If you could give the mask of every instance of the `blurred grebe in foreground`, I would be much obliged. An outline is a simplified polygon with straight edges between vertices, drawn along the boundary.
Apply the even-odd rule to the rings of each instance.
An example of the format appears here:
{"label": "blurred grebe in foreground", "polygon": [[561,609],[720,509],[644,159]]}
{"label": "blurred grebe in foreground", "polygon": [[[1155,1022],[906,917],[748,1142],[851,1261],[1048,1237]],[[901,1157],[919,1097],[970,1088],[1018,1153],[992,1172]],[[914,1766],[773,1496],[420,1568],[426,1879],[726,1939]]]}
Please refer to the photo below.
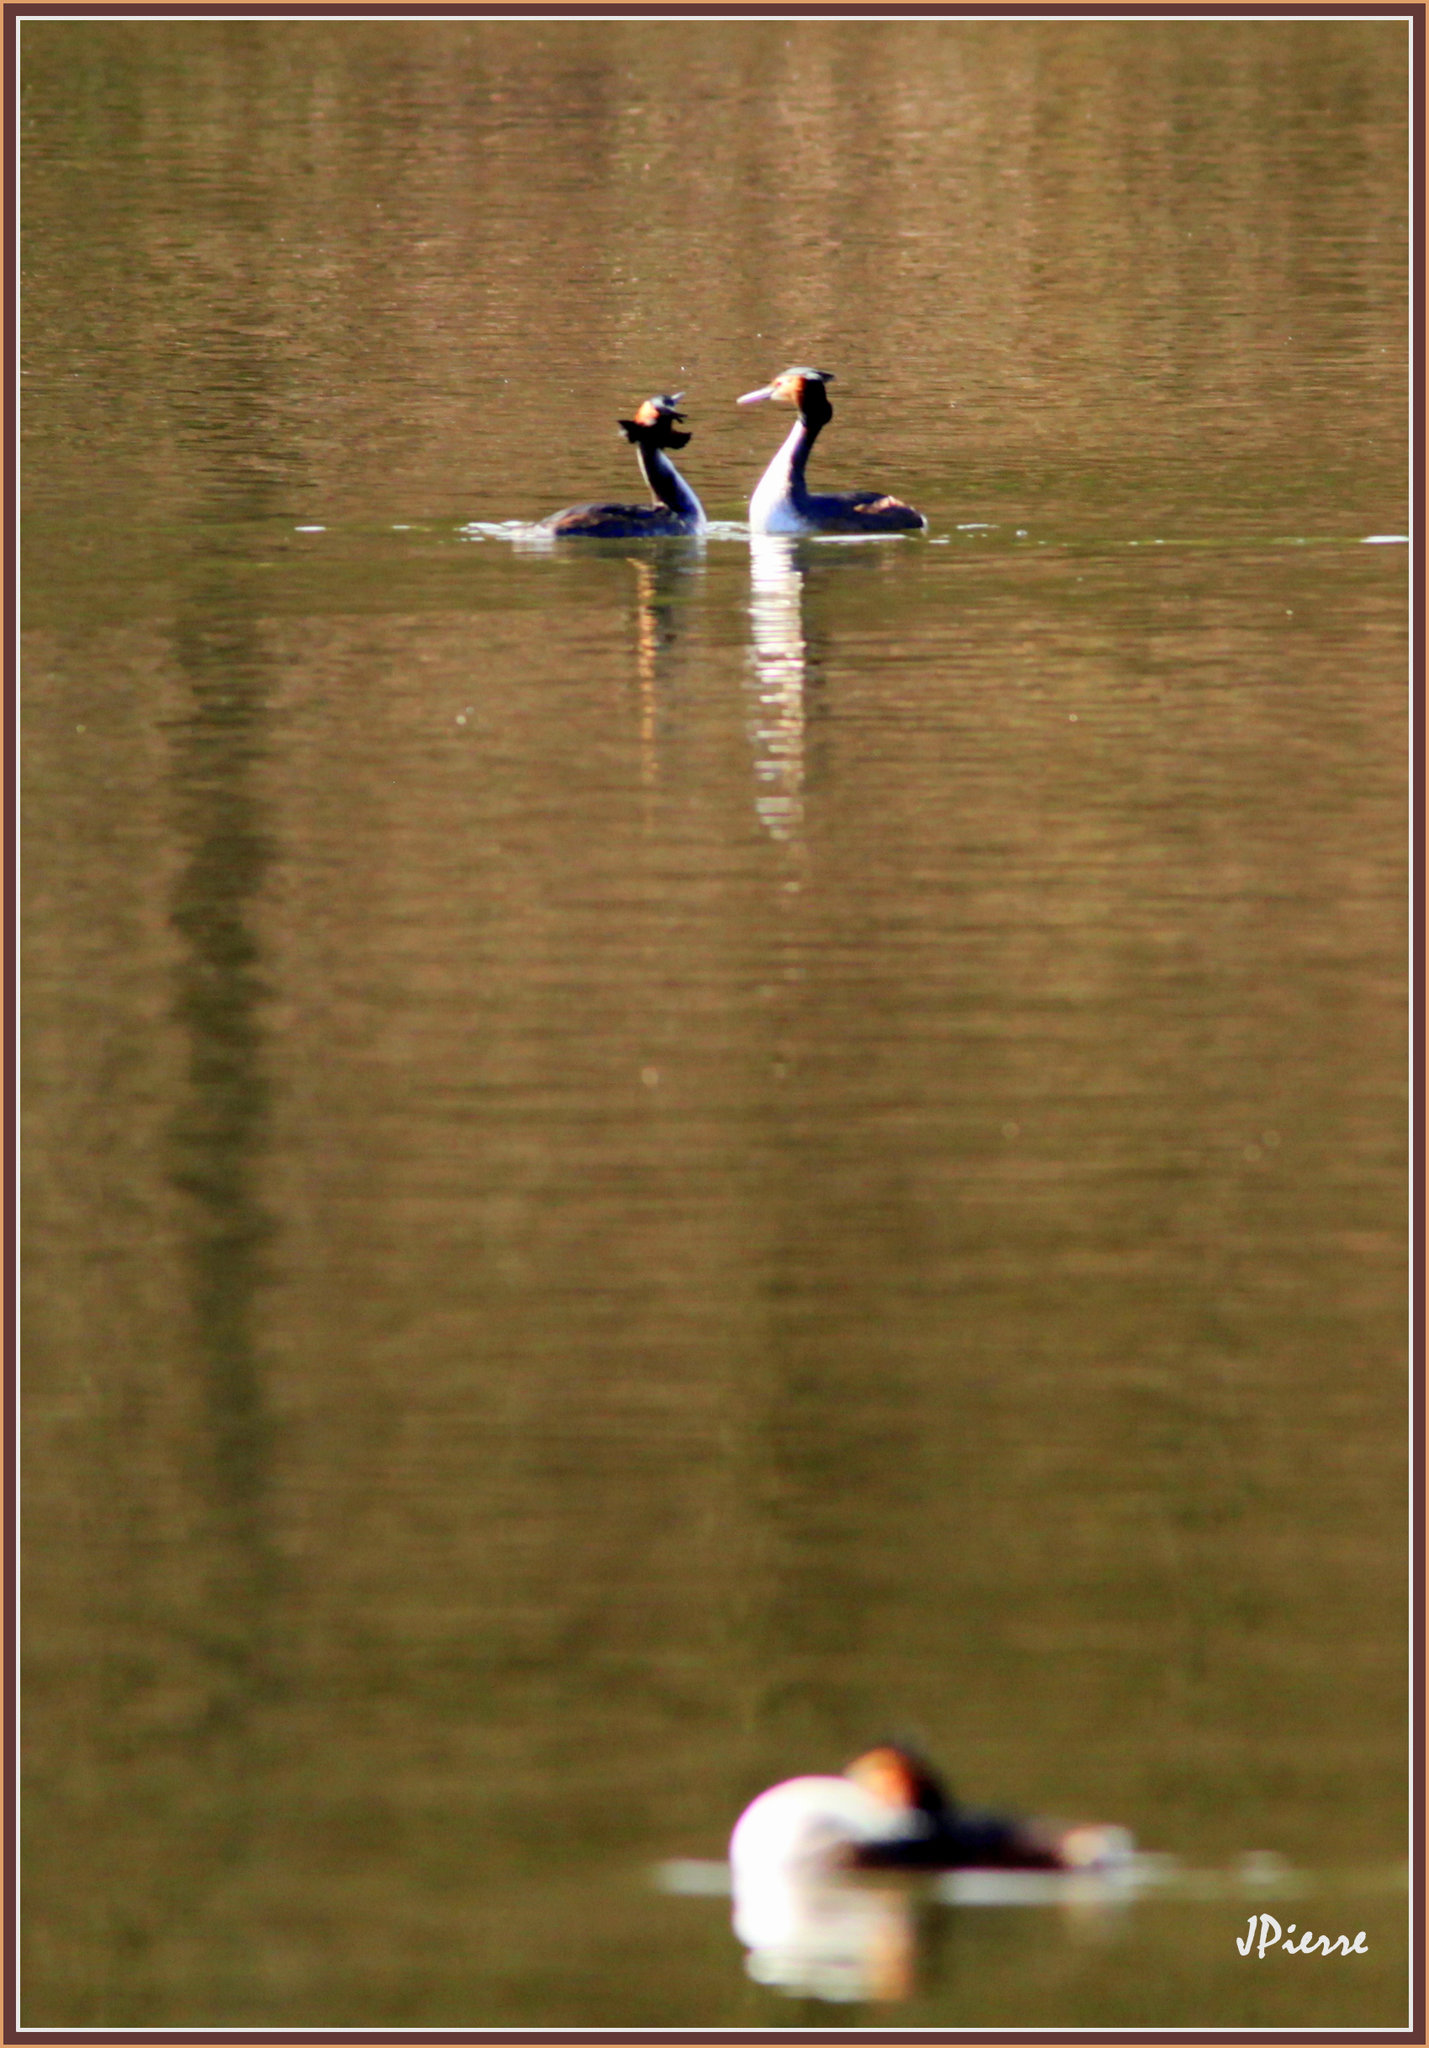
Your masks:
{"label": "blurred grebe in foreground", "polygon": [[871,490],[832,494],[810,494],[805,482],[805,467],[817,436],[834,414],[826,389],[833,373],[797,366],[782,373],[769,385],[742,395],[736,403],[750,404],[769,398],[796,406],[799,419],[765,472],[750,501],[749,524],[755,533],[878,533],[924,529],[926,517],[899,499]]}
{"label": "blurred grebe in foreground", "polygon": [[927,1765],[907,1750],[889,1744],[869,1751],[850,1764],[842,1776],[805,1776],[783,1781],[756,1797],[734,1827],[729,1850],[735,1883],[780,1871],[858,1869],[941,1870],[979,1868],[1067,1871],[1105,1870],[1132,1858],[1135,1843],[1126,1829],[1098,1824],[1068,1825],[1051,1821],[1019,1819],[960,1808]]}
{"label": "blurred grebe in foreground", "polygon": [[651,507],[612,503],[600,503],[574,507],[554,515],[542,523],[549,532],[560,537],[615,538],[653,538],[695,536],[706,531],[706,514],[697,496],[669,459],[667,450],[684,448],[691,434],[677,430],[685,415],[675,409],[684,393],[656,395],[641,403],[633,419],[622,419],[618,423],[627,440],[634,443],[642,471],[656,501]]}

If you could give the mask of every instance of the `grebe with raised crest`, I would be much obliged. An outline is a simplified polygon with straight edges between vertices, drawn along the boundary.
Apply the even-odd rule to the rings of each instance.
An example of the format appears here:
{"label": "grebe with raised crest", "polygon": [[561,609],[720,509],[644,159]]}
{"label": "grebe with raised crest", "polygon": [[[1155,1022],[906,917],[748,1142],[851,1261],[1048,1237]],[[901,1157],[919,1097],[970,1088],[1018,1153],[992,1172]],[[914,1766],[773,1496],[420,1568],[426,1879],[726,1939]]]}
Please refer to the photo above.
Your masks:
{"label": "grebe with raised crest", "polygon": [[650,506],[598,503],[574,507],[553,515],[541,523],[554,536],[605,539],[687,537],[704,534],[707,522],[700,500],[670,459],[667,450],[684,448],[692,436],[677,429],[685,415],[676,409],[684,393],[651,396],[640,405],[633,419],[621,419],[618,423],[627,440],[635,445],[640,466],[656,502]]}
{"label": "grebe with raised crest", "polygon": [[825,386],[833,380],[832,373],[805,367],[788,368],[766,386],[742,395],[736,402],[743,405],[770,399],[795,406],[799,419],[761,478],[750,501],[749,522],[752,532],[793,534],[828,533],[844,534],[883,533],[925,529],[928,521],[921,513],[897,498],[872,490],[830,494],[810,493],[805,482],[805,467],[818,434],[834,414]]}
{"label": "grebe with raised crest", "polygon": [[983,1868],[1065,1871],[1099,1871],[1127,1862],[1135,1852],[1132,1836],[1122,1827],[1021,1819],[966,1809],[957,1804],[930,1768],[913,1751],[886,1743],[856,1758],[841,1776],[806,1776],[783,1781],[756,1797],[735,1824],[729,1852],[736,1882],[776,1870],[897,1869],[926,1871]]}

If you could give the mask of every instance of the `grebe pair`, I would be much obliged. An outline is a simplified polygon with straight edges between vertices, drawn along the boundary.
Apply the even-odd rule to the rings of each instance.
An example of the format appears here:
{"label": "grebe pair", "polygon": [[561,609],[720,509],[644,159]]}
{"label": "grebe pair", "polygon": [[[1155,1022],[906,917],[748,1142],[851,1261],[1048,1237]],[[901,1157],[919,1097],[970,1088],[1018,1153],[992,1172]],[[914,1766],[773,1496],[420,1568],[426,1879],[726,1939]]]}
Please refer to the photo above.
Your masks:
{"label": "grebe pair", "polygon": [[[812,494],[805,485],[805,469],[816,438],[834,414],[826,389],[833,373],[798,366],[782,373],[768,385],[743,395],[736,403],[749,404],[769,399],[794,405],[799,419],[762,477],[749,504],[750,531],[761,534],[880,533],[924,529],[927,518],[901,500],[870,490],[838,494]],[[684,415],[675,410],[682,393],[647,398],[632,419],[618,422],[627,438],[636,445],[640,465],[656,501],[651,507],[601,504],[572,508],[543,522],[558,537],[625,538],[685,537],[703,534],[708,523],[698,497],[675,468],[666,451],[687,445],[690,435],[675,430]]]}
{"label": "grebe pair", "polygon": [[1095,1871],[1126,1863],[1135,1850],[1131,1835],[1120,1827],[1018,1819],[960,1808],[928,1766],[908,1749],[885,1744],[858,1757],[841,1776],[803,1776],[779,1783],[758,1796],[738,1819],[728,1849],[736,1884],[782,1871],[814,1873],[856,1868],[922,1871],[987,1868],[1056,1871]]}

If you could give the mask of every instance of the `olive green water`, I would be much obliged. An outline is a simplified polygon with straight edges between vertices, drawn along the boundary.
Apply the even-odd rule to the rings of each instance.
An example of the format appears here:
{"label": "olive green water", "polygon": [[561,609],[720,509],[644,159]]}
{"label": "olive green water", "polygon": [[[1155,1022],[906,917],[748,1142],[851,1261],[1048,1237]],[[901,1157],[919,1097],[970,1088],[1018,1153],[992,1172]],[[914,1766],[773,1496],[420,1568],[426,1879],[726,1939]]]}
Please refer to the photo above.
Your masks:
{"label": "olive green water", "polygon": [[[1406,27],[1392,22],[77,22],[22,27],[23,2021],[32,2026],[1399,2026],[1405,2018],[1405,571],[1405,517]],[[1175,1895],[1107,1916],[937,1908],[903,2003],[791,2001],[749,1980],[722,1901],[658,1891],[662,1858],[714,1858],[751,1793],[895,1729],[914,1731],[972,1797],[1116,1819],[1200,1871],[1273,1850],[1311,1887],[1269,1911],[1368,1944],[1359,1957],[1239,1956],[1254,1899]],[[928,512],[926,538],[753,550],[735,522],[785,423],[733,397],[806,360],[837,371],[815,484],[893,488]],[[638,487],[615,417],[670,387],[687,390],[687,471],[719,525],[703,548],[519,548],[502,525]]]}

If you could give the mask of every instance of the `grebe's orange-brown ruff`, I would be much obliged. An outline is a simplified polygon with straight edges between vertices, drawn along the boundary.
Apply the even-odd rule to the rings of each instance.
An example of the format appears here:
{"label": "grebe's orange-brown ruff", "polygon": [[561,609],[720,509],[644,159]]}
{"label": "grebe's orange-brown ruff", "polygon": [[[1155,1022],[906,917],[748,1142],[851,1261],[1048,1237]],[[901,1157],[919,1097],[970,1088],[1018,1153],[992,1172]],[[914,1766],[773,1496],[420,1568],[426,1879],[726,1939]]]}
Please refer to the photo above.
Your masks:
{"label": "grebe's orange-brown ruff", "polygon": [[749,522],[752,532],[782,534],[871,534],[925,529],[926,517],[896,497],[870,490],[830,494],[810,493],[805,482],[805,467],[817,436],[834,414],[826,389],[833,373],[797,366],[784,371],[768,385],[740,396],[736,403],[749,404],[769,399],[794,405],[800,417],[759,482],[750,501]]}
{"label": "grebe's orange-brown ruff", "polygon": [[691,437],[677,428],[685,416],[676,409],[683,393],[655,395],[642,403],[633,418],[618,421],[623,434],[635,446],[642,471],[656,502],[650,506],[600,503],[569,508],[541,522],[547,531],[561,538],[585,537],[601,539],[687,537],[704,533],[707,519],[698,497],[670,460],[667,450],[686,447]]}

